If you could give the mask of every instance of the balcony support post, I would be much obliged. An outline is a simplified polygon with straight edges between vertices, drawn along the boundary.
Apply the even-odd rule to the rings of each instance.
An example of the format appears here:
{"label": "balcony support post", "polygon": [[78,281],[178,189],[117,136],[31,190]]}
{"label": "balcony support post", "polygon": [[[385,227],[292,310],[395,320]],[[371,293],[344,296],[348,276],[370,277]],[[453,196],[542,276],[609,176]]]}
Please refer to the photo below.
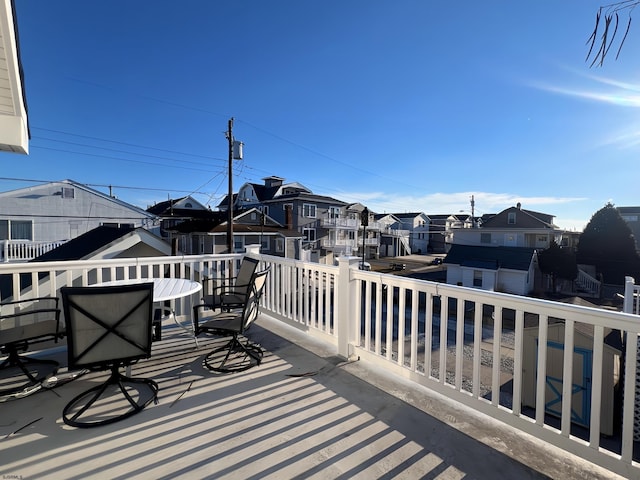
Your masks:
{"label": "balcony support post", "polygon": [[338,348],[338,355],[346,359],[351,358],[354,354],[354,347],[356,336],[356,322],[354,321],[356,296],[356,280],[351,280],[351,269],[356,269],[360,259],[355,256],[342,256],[338,258],[339,264],[339,271],[337,284],[333,294],[337,297],[333,300],[337,306],[336,321],[336,328]]}

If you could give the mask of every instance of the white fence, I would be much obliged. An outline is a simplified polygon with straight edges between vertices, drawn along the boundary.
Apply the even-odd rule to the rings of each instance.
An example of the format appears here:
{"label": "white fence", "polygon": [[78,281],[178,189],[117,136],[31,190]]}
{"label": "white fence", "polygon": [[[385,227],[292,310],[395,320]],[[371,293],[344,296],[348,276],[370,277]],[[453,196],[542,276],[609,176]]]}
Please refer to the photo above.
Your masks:
{"label": "white fence", "polygon": [[1,262],[25,262],[33,259],[65,243],[65,241],[47,242],[37,242],[25,240],[3,240],[0,249]]}
{"label": "white fence", "polygon": [[[617,368],[608,371],[603,366],[612,350],[606,342],[611,336],[636,338],[640,331],[640,323],[636,315],[558,303],[359,270],[357,257],[341,258],[337,267],[262,255],[262,263],[271,267],[263,302],[263,313],[297,326],[335,346],[338,355],[360,359],[452,398],[467,406],[629,478],[640,478],[640,466],[634,459],[634,409],[637,343],[629,342],[616,359]],[[63,285],[86,285],[114,279],[164,277],[178,277],[199,280],[205,276],[232,276],[240,255],[203,255],[197,256],[167,257],[0,265],[0,291],[4,300],[56,295]],[[621,386],[623,400],[617,403],[621,412],[611,435],[603,435],[602,417],[610,379]],[[582,423],[575,421],[576,403],[588,406]],[[582,350],[588,351],[589,364],[575,362],[579,344]],[[175,301],[178,314],[190,314],[190,303]],[[564,325],[561,338],[551,338],[558,323]],[[550,366],[560,368],[560,378],[550,379]],[[586,379],[585,389],[576,391],[576,377]],[[527,405],[524,396],[533,391],[534,405]],[[535,338],[534,349],[526,348],[532,332]],[[585,338],[589,339],[588,349],[583,343]]]}

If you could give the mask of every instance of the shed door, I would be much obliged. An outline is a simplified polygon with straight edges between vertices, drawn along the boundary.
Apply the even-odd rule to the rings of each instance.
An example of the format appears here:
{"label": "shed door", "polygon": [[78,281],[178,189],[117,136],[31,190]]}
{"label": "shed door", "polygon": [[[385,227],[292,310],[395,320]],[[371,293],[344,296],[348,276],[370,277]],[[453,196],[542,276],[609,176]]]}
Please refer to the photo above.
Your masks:
{"label": "shed door", "polygon": [[[592,366],[592,351],[581,347],[574,347],[573,366],[571,419],[573,423],[588,427],[590,423],[591,376]],[[560,418],[562,406],[562,373],[564,349],[564,344],[551,341],[548,341],[546,386],[545,397],[545,412]]]}

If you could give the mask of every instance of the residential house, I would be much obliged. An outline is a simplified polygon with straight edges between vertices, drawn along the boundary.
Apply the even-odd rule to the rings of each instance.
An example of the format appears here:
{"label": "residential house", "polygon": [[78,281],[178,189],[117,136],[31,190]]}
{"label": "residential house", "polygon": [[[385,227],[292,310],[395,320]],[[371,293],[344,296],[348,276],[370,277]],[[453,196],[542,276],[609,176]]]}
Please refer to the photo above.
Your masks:
{"label": "residential house", "polygon": [[495,247],[500,246],[534,248],[541,249],[548,248],[553,240],[561,246],[565,232],[554,224],[554,216],[547,214],[522,209],[518,202],[517,206],[508,208],[476,225],[472,228],[454,225],[447,231],[446,240],[449,245],[453,244]]}
{"label": "residential house", "polygon": [[447,268],[447,283],[457,285],[520,295],[527,295],[534,289],[537,264],[537,254],[535,249],[523,247],[493,246],[470,246],[458,244],[453,244],[450,249],[444,261]]}
{"label": "residential house", "polygon": [[[261,211],[278,224],[283,225],[286,229],[298,232],[302,237],[302,258],[317,262],[333,263],[333,256],[347,253],[351,254],[357,246],[357,235],[360,225],[357,212],[346,213],[347,203],[330,197],[315,194],[309,189],[300,183],[285,183],[283,177],[271,176],[263,179],[265,184],[246,183],[240,187],[238,194],[234,195],[234,208],[247,208],[254,207]],[[226,211],[228,207],[228,197],[225,197],[217,207],[222,211]]]}
{"label": "residential house", "polygon": [[407,255],[411,254],[410,239],[410,230],[404,229],[403,224],[397,216],[393,214],[375,214],[374,219],[380,226],[380,256],[385,257],[394,257]]}
{"label": "residential house", "polygon": [[[307,187],[297,182],[286,183],[282,177],[270,176],[263,179],[264,184],[246,183],[239,188],[238,193],[233,195],[233,209],[256,208],[281,225],[298,232],[303,236],[303,259],[312,261],[333,264],[336,257],[347,255],[365,256],[367,258],[378,258],[381,254],[396,256],[411,253],[409,242],[410,233],[399,218],[369,212],[365,226],[362,215],[365,209],[365,205],[358,203],[348,203],[331,197],[315,194]],[[428,245],[428,228],[425,216],[420,234],[425,236],[424,243]],[[217,206],[220,211],[227,212],[229,199],[227,195]]]}
{"label": "residential house", "polygon": [[[233,236],[235,252],[244,252],[247,245],[261,245],[260,252],[266,254],[287,258],[300,259],[301,255],[302,235],[296,231],[287,228],[256,208],[250,208],[234,212]],[[167,231],[170,238],[175,239],[179,251],[186,254],[214,254],[227,252],[227,212],[212,212],[205,218],[197,218],[186,220],[172,227]]]}
{"label": "residential house", "polygon": [[185,196],[177,199],[169,199],[165,201],[157,203],[147,208],[147,212],[159,218],[160,222],[160,236],[165,239],[169,239],[169,231],[177,225],[187,220],[209,218],[211,215],[211,210],[199,202],[191,196]]}
{"label": "residential house", "polygon": [[640,253],[640,206],[630,206],[628,207],[617,207],[620,214],[623,219],[627,224],[631,230],[634,237],[636,246],[636,250]]}
{"label": "residential house", "polygon": [[0,68],[0,83],[2,90],[0,97],[0,151],[28,154],[29,150],[29,130],[25,90],[18,38],[18,28],[12,1],[5,0],[0,7]]}
{"label": "residential house", "polygon": [[398,218],[401,224],[401,229],[409,231],[409,245],[410,253],[417,254],[425,254],[429,251],[430,229],[430,219],[425,213],[419,212],[412,213],[394,213],[393,215]]}
{"label": "residential house", "polygon": [[[155,216],[145,211],[111,196],[70,180],[64,180],[0,193],[0,239],[3,243],[3,261],[15,260],[6,253],[12,246],[19,245],[21,249],[28,247],[41,253],[103,225],[108,226],[142,227],[155,232]],[[36,255],[26,255],[16,260],[26,260]]]}

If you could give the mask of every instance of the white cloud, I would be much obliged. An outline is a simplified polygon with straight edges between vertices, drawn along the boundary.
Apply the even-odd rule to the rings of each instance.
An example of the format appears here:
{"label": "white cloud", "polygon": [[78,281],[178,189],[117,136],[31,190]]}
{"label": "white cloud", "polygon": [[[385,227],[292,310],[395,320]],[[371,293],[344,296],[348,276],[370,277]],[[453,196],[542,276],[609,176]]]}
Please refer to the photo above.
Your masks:
{"label": "white cloud", "polygon": [[[508,193],[474,192],[437,193],[420,196],[393,194],[382,192],[341,192],[337,198],[345,201],[359,202],[378,213],[385,213],[423,212],[430,214],[458,213],[462,210],[466,212],[471,210],[471,198],[473,194],[475,202],[475,214],[479,216],[488,213],[497,213],[520,202],[523,208],[536,211],[551,206],[582,201],[586,198],[570,197],[529,197]],[[553,215],[553,212],[543,212]]]}

